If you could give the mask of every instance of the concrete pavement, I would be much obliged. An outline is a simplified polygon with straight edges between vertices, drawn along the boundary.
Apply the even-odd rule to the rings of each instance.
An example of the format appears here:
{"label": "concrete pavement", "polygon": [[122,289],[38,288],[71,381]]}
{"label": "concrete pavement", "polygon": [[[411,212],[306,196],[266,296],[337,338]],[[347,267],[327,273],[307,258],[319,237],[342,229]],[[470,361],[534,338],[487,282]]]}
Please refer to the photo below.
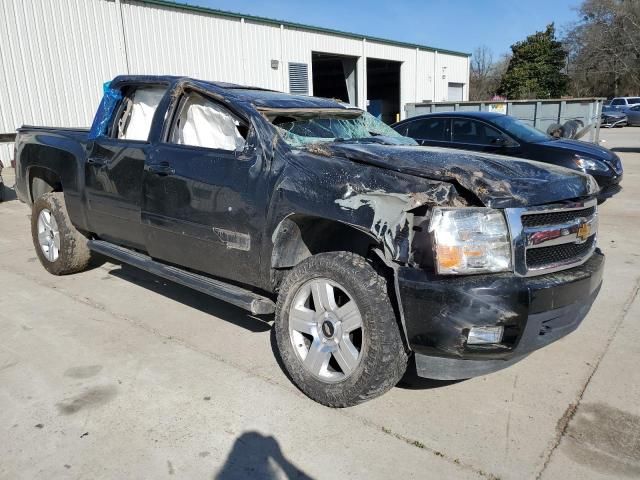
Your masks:
{"label": "concrete pavement", "polygon": [[58,278],[47,274],[37,261],[30,238],[27,207],[13,200],[0,206],[0,478],[388,478],[392,476],[411,478],[632,478],[640,475],[640,411],[638,327],[640,268],[640,129],[603,130],[607,145],[629,149],[621,153],[626,171],[623,192],[602,206],[599,243],[607,255],[604,287],[592,311],[578,331],[506,370],[488,376],[452,384],[423,382],[411,388],[395,388],[385,396],[354,408],[332,411],[305,398],[286,378],[275,359],[270,324],[233,307],[128,267],[108,263],[82,274]]}

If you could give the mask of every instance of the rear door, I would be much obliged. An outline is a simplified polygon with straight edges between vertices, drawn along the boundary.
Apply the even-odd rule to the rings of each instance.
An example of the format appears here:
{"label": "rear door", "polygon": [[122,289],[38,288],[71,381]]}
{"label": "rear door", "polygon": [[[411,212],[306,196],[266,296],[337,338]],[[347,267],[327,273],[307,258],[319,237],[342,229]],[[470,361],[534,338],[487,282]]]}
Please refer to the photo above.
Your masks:
{"label": "rear door", "polygon": [[106,135],[99,137],[88,145],[89,150],[85,167],[85,190],[88,212],[88,220],[91,230],[103,239],[136,248],[144,248],[144,241],[140,222],[142,195],[142,182],[145,159],[150,149],[149,135],[153,119],[159,103],[166,91],[166,86],[149,85],[124,87],[123,98],[115,112],[111,125]]}
{"label": "rear door", "polygon": [[145,167],[142,219],[147,250],[152,257],[224,278],[244,283],[254,283],[259,271],[259,254],[266,209],[265,183],[262,179],[263,165],[254,130],[250,128],[248,121],[204,93],[186,89],[178,103],[165,139],[150,152]]}

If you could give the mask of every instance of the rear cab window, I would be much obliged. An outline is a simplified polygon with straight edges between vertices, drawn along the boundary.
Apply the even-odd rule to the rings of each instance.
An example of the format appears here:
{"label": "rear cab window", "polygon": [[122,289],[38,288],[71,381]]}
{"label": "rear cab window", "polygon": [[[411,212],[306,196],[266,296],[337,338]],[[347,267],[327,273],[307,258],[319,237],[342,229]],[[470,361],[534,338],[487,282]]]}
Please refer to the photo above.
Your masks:
{"label": "rear cab window", "polygon": [[138,87],[132,87],[125,89],[124,95],[121,103],[115,114],[109,136],[120,140],[141,141],[145,142],[148,141],[154,115],[167,89],[165,86],[142,86]]}

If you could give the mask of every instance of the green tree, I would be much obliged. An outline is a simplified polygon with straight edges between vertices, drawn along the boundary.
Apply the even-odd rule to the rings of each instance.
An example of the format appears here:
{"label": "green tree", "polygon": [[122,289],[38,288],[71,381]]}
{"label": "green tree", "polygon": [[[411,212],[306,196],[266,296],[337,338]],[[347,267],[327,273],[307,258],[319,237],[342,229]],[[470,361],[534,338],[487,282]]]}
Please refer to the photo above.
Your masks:
{"label": "green tree", "polygon": [[567,55],[561,42],[556,40],[554,23],[546,27],[545,31],[536,33],[527,37],[524,41],[518,42],[511,46],[512,54],[507,70],[502,78],[498,92],[510,99],[539,98],[557,98],[567,93],[568,87],[568,77],[563,71],[566,66]]}

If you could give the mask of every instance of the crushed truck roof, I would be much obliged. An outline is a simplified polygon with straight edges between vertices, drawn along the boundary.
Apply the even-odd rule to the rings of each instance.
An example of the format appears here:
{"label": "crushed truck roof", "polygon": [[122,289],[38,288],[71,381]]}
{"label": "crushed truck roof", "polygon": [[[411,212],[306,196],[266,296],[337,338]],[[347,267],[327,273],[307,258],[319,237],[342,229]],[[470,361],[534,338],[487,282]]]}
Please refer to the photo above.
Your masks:
{"label": "crushed truck roof", "polygon": [[116,77],[112,82],[113,86],[144,83],[151,84],[163,84],[172,85],[181,81],[188,81],[204,89],[219,93],[224,92],[225,96],[231,97],[235,100],[248,102],[259,108],[310,108],[341,109],[354,108],[337,100],[303,95],[295,95],[282,92],[255,87],[222,82],[203,80],[187,77],[163,75],[159,76],[143,75],[125,75]]}

